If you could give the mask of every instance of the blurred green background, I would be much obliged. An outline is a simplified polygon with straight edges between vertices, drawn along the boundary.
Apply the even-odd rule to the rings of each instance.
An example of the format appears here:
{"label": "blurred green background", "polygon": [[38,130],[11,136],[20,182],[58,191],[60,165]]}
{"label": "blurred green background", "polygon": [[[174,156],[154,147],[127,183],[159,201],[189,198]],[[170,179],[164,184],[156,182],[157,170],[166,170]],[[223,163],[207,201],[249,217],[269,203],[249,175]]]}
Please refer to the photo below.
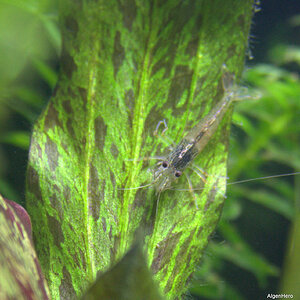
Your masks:
{"label": "blurred green background", "polygon": [[[287,293],[294,293],[294,299],[299,297],[300,274],[292,267],[300,264],[299,227],[292,227],[299,222],[300,192],[300,175],[249,182],[228,186],[226,202],[219,227],[206,252],[206,256],[197,270],[187,295],[187,299],[265,299],[268,293],[277,293],[281,290]],[[235,108],[230,144],[230,157],[228,171],[229,182],[246,179],[300,171],[299,141],[300,131],[300,34],[300,3],[296,1],[276,1],[262,1],[261,10],[254,17],[250,40],[249,57],[254,56],[247,61],[244,83],[259,90],[263,96],[261,100],[238,103]],[[4,197],[24,205],[24,184],[31,128],[49,99],[57,79],[61,41],[58,25],[57,0],[0,0],[0,176],[0,192]],[[290,244],[294,244],[294,252],[288,248]]]}

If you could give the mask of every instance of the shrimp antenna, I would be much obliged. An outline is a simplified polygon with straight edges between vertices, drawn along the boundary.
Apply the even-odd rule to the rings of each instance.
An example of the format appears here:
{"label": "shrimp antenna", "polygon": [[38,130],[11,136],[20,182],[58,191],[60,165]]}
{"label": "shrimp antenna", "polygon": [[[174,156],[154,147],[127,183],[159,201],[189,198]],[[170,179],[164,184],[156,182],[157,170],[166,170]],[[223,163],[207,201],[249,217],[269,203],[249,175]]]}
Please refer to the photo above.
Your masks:
{"label": "shrimp antenna", "polygon": [[160,198],[161,192],[158,193],[158,198],[156,203],[156,207],[155,218],[156,219],[158,211],[158,207]]}
{"label": "shrimp antenna", "polygon": [[[300,173],[300,172],[293,172],[295,173],[279,174],[273,175],[248,179],[232,182],[230,182],[226,183],[226,186],[230,185],[241,184],[239,183],[244,183],[248,182],[261,180],[268,179],[283,177],[291,176],[295,175],[299,175]],[[172,190],[181,191],[190,191],[190,189],[181,189],[171,188]],[[204,187],[202,188],[198,188],[192,189],[195,191],[199,190],[203,190],[204,188]]]}
{"label": "shrimp antenna", "polygon": [[300,172],[293,172],[295,173],[280,174],[268,176],[261,177],[249,179],[239,181],[231,182],[227,183],[227,185],[232,185],[236,184],[249,182],[259,180],[275,178],[282,177],[290,176],[295,175],[299,175],[300,173]]}
{"label": "shrimp antenna", "polygon": [[139,187],[124,188],[120,188],[117,190],[135,190],[140,189],[146,187],[148,187],[154,184],[155,182],[156,181],[152,181],[151,183],[145,185],[137,186]]}

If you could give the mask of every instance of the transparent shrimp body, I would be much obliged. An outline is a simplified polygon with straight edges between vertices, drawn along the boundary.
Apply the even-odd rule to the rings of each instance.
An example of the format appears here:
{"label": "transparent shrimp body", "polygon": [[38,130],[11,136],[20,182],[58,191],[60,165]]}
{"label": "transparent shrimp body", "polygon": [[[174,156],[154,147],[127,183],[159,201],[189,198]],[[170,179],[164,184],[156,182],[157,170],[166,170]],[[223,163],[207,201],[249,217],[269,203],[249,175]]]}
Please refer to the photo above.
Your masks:
{"label": "transparent shrimp body", "polygon": [[237,95],[237,90],[234,84],[234,76],[223,67],[224,71],[222,77],[224,92],[222,99],[217,104],[196,126],[191,129],[181,141],[162,162],[159,162],[154,170],[154,182],[157,193],[159,194],[163,191],[171,187],[171,184],[182,175],[187,166],[192,163],[196,156],[198,156],[210,140],[217,129],[232,101],[239,100],[246,97]]}

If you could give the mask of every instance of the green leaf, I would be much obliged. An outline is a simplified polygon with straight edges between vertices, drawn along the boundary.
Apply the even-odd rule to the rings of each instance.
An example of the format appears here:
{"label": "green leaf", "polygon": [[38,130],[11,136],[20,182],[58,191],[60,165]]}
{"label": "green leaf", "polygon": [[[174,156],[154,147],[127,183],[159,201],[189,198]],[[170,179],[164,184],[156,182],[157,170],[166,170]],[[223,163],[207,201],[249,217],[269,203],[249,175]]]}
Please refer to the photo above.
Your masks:
{"label": "green leaf", "polygon": [[[289,238],[288,245],[285,258],[283,274],[281,278],[280,292],[285,293],[289,293],[296,296],[300,295],[300,290],[298,282],[299,274],[299,268],[298,268],[300,261],[300,222],[299,205],[297,208],[296,216],[294,222],[290,228]],[[298,195],[299,197],[299,190]]]}
{"label": "green leaf", "polygon": [[198,282],[198,284],[196,287],[196,281],[191,289],[191,292],[202,297],[202,299],[214,299],[218,300],[221,299],[228,300],[232,299],[239,300],[243,300],[245,299],[239,291],[223,279],[225,278],[214,278],[214,282],[204,283]]}
{"label": "green leaf", "polygon": [[104,299],[135,300],[145,299],[146,300],[157,300],[162,299],[152,278],[152,275],[148,268],[145,256],[144,255],[140,246],[134,245],[132,249],[112,268],[97,278],[94,284],[89,288],[87,292],[82,298],[82,300]]}
{"label": "green leaf", "polygon": [[43,19],[41,8],[39,4],[43,1],[16,1],[14,0],[6,1],[1,0],[0,3],[0,41],[1,53],[0,60],[1,68],[0,73],[1,85],[4,86],[17,78],[20,79],[23,75],[23,71],[31,59],[36,58],[42,59],[49,56],[50,50],[51,49],[49,41],[45,38],[48,36],[44,33],[48,30],[44,28],[41,18]]}
{"label": "green leaf", "polygon": [[[219,219],[224,200],[228,134],[230,119],[230,110],[222,121],[218,130],[196,162],[210,174],[203,190],[195,190],[195,199],[190,193],[173,190],[162,192],[159,202],[154,189],[134,189],[153,180],[150,172],[146,171],[156,163],[142,158],[162,155],[170,150],[153,133],[159,121],[165,119],[168,124],[167,136],[177,143],[222,98],[221,71],[223,64],[238,76],[242,71],[252,13],[252,1],[171,1],[135,1],[118,1],[63,1],[61,7],[62,28],[64,49],[62,55],[60,79],[55,94],[34,127],[31,143],[27,179],[27,206],[32,218],[37,250],[54,299],[67,295],[71,298],[79,295],[95,280],[97,272],[102,272],[121,259],[130,247],[138,229],[143,229],[148,263],[162,291],[169,298],[178,297],[184,292],[186,285],[198,262]],[[192,186],[197,187],[200,180],[196,173],[191,175]],[[186,181],[182,177],[174,187],[187,187]],[[194,208],[196,199],[199,209]]]}
{"label": "green leaf", "polygon": [[42,95],[39,95],[37,91],[31,88],[26,87],[22,86],[16,86],[14,87],[13,96],[14,94],[21,99],[22,105],[23,106],[24,104],[22,103],[26,103],[29,107],[41,109],[44,103],[44,101],[41,96]]}
{"label": "green leaf", "polygon": [[19,131],[14,131],[6,134],[0,138],[0,142],[10,144],[19,147],[23,149],[28,150],[30,141],[30,136],[29,132]]}
{"label": "green leaf", "polygon": [[222,247],[222,243],[221,245],[213,241],[211,241],[208,246],[207,251],[206,250],[207,255],[204,260],[201,264],[197,269],[193,280],[189,289],[191,293],[205,299],[221,299],[228,300],[232,299],[243,300],[244,298],[238,288],[229,283],[229,281],[221,275],[225,267],[224,258],[218,251],[214,251],[215,247],[216,248]]}
{"label": "green leaf", "polygon": [[275,276],[279,274],[279,271],[277,267],[266,261],[267,260],[258,254],[248,245],[245,242],[234,227],[227,223],[222,222],[219,227],[223,235],[227,241],[227,243],[222,245],[213,245],[212,251],[215,253],[228,260],[240,267],[245,269],[253,273],[258,280],[261,286],[265,286],[267,277],[270,276]]}
{"label": "green leaf", "polygon": [[251,189],[247,188],[243,187],[245,188],[236,188],[236,192],[239,192],[240,195],[242,195],[252,201],[260,204],[276,212],[281,214],[287,218],[288,219],[293,219],[294,215],[294,208],[292,204],[292,203],[287,202],[283,197],[278,196],[278,194],[273,193],[262,190],[256,189]]}
{"label": "green leaf", "polygon": [[41,76],[47,83],[53,89],[57,81],[57,75],[55,71],[51,69],[48,65],[41,60],[37,60],[37,59],[33,61],[34,63],[35,68],[37,69]]}

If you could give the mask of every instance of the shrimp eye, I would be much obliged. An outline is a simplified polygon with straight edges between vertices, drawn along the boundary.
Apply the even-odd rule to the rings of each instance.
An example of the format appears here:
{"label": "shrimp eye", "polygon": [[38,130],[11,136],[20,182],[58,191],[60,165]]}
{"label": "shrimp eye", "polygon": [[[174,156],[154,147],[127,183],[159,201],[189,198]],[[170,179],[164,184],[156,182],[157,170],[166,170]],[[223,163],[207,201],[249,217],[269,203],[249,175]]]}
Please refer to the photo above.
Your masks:
{"label": "shrimp eye", "polygon": [[163,168],[167,168],[168,166],[168,162],[167,161],[163,161],[162,164]]}
{"label": "shrimp eye", "polygon": [[174,177],[179,177],[183,174],[182,173],[181,171],[175,171],[174,175],[176,176]]}

